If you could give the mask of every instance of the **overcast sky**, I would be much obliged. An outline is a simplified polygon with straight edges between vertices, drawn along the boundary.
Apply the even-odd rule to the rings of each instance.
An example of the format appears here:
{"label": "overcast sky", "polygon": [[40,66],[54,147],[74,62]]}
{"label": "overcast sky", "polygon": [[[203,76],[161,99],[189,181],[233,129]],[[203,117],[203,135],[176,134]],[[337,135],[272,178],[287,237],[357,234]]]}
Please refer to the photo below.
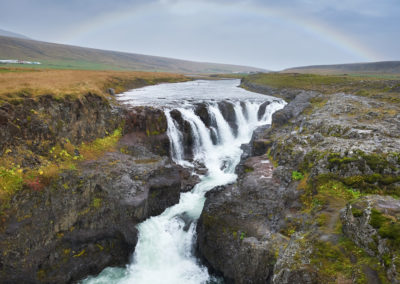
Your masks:
{"label": "overcast sky", "polygon": [[320,64],[390,60],[400,60],[400,0],[217,0],[30,0],[0,0],[0,28],[26,35],[34,39],[89,47],[202,61],[246,65],[275,70],[296,66]]}

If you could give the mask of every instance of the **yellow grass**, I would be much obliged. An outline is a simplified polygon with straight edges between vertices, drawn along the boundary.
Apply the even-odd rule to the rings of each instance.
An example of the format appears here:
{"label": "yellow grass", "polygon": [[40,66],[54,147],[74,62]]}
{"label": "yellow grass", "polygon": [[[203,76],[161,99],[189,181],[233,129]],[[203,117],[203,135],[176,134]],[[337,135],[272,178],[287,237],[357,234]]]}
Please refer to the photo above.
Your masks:
{"label": "yellow grass", "polygon": [[46,94],[54,95],[58,97],[62,97],[66,95],[79,96],[90,92],[102,95],[106,94],[109,87],[114,88],[117,93],[122,92],[128,89],[161,82],[175,82],[189,80],[184,76],[178,74],[155,72],[107,71],[75,70],[31,70],[12,68],[0,68],[0,100],[7,100],[20,97],[34,97]]}

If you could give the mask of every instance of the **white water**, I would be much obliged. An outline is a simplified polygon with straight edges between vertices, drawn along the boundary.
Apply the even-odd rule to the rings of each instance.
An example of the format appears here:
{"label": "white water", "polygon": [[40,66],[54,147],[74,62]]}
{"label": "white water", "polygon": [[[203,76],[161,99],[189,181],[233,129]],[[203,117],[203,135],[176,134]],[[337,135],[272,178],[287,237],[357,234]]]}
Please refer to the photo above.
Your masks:
{"label": "white water", "polygon": [[[241,108],[240,101],[233,102],[238,129],[236,138],[214,101],[209,104],[208,110],[215,122],[214,131],[218,132],[218,142],[215,146],[211,139],[211,129],[206,127],[187,102],[177,108],[185,120],[190,124],[194,141],[194,160],[205,165],[208,171],[206,175],[201,178],[201,182],[196,185],[191,192],[182,193],[179,203],[165,210],[161,215],[153,217],[138,225],[139,239],[131,263],[125,268],[107,268],[100,275],[86,279],[82,283],[144,283],[148,284],[157,283],[169,283],[174,284],[185,283],[207,283],[218,281],[210,276],[206,268],[202,266],[193,254],[193,247],[195,240],[195,231],[196,223],[201,213],[205,200],[204,193],[217,186],[231,183],[236,180],[235,168],[239,162],[242,152],[241,145],[250,141],[252,133],[258,126],[270,123],[273,112],[283,107],[285,102],[275,101],[268,105],[264,116],[258,121],[257,116],[258,109],[262,102],[270,99],[266,97],[259,97],[248,92],[249,100],[245,102],[245,109]],[[175,162],[184,165],[189,165],[192,163],[183,160],[184,154],[182,142],[182,135],[177,124],[170,115],[170,109],[165,110],[168,123],[168,134],[171,144],[171,155]],[[192,220],[188,230],[184,220]],[[210,82],[210,84],[218,84],[218,82]],[[220,94],[214,94],[217,98]]]}

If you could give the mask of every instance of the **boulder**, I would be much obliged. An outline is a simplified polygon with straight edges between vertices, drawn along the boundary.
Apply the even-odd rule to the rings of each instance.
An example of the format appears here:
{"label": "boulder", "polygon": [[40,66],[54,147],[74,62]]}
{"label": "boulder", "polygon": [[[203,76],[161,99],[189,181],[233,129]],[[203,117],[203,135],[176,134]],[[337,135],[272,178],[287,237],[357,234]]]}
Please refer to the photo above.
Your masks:
{"label": "boulder", "polygon": [[292,210],[299,193],[294,189],[286,189],[273,174],[273,167],[266,156],[248,158],[244,164],[245,170],[238,183],[215,189],[208,193],[205,205],[197,226],[198,239],[197,239],[199,252],[205,261],[215,270],[221,273],[225,279],[231,280],[235,283],[266,283],[272,276],[273,267],[277,258],[276,252],[283,248],[288,242],[287,238],[279,233],[280,229],[284,227],[284,213]]}

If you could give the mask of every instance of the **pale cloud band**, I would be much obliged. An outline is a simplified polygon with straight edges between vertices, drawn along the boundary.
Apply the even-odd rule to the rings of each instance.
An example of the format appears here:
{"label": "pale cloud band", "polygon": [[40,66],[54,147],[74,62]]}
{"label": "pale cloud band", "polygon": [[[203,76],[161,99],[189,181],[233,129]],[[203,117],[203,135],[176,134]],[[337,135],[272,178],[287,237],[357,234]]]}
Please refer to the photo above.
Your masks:
{"label": "pale cloud band", "polygon": [[400,16],[400,7],[395,0],[372,1],[368,0],[332,1],[325,0],[313,1],[309,0],[259,1],[253,0],[187,1],[179,0],[139,1],[117,0],[112,1],[96,0],[76,1],[22,0],[0,2],[0,27],[24,34],[37,39],[93,47],[195,60],[249,65],[271,69],[277,69],[300,65],[389,60],[400,60]]}

